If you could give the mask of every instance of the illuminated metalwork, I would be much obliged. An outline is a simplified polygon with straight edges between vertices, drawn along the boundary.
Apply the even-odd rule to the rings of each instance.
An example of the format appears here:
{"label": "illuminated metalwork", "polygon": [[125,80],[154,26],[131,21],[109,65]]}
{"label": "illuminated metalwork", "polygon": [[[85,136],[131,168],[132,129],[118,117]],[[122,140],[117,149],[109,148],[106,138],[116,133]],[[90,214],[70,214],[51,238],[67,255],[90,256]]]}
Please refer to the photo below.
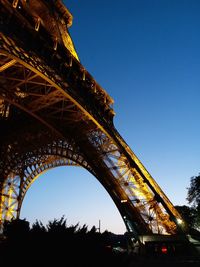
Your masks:
{"label": "illuminated metalwork", "polygon": [[162,234],[174,234],[185,231],[184,224],[177,223],[182,219],[169,200],[139,160],[116,130],[113,123],[113,100],[80,63],[68,30],[72,23],[72,16],[60,0],[52,1],[36,0],[22,1],[0,0],[0,119],[1,123],[0,164],[0,221],[14,217],[19,217],[21,205],[27,190],[38,176],[47,169],[63,165],[76,165],[84,167],[94,175],[107,190],[120,212],[129,232],[133,233],[136,238],[140,235],[153,233]]}
{"label": "illuminated metalwork", "polygon": [[8,220],[19,217],[21,206],[25,195],[27,191],[30,187],[33,182],[43,173],[48,169],[54,168],[60,166],[80,166],[73,161],[69,159],[53,156],[49,156],[45,158],[45,162],[43,164],[40,159],[37,163],[31,165],[24,170],[23,176],[18,175],[14,173],[10,173],[5,180],[3,184],[1,195],[2,195],[2,199],[0,209],[2,216],[1,220]]}

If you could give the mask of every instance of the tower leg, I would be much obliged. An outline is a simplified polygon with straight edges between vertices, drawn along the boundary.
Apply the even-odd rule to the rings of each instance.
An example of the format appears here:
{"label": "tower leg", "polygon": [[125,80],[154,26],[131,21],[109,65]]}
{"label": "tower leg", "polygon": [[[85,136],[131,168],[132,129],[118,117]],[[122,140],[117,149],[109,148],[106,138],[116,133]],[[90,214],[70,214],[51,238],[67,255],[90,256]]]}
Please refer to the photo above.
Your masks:
{"label": "tower leg", "polygon": [[21,177],[12,172],[6,177],[6,178],[2,184],[1,186],[0,197],[0,218],[1,226],[0,224],[1,229],[4,222],[4,221],[14,219],[12,218],[16,218],[19,216],[18,209],[18,203],[20,191],[20,187]]}

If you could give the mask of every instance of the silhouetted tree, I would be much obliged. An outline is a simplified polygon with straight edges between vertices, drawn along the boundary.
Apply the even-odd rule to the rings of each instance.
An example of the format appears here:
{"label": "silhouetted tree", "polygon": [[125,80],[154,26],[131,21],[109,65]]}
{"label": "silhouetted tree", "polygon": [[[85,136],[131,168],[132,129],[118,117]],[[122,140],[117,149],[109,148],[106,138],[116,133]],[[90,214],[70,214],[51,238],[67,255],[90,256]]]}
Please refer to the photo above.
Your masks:
{"label": "silhouetted tree", "polygon": [[195,208],[194,207],[190,207],[185,205],[181,206],[175,206],[175,207],[178,211],[186,223],[187,223],[188,227],[193,228],[197,227],[196,226],[196,222],[197,212]]}
{"label": "silhouetted tree", "polygon": [[[29,233],[30,229],[29,222],[24,219],[13,219],[10,221],[5,221],[3,227],[3,233],[5,237],[4,246],[0,249],[1,253],[1,262],[2,266],[13,266],[16,264],[16,260],[18,256],[19,256],[21,251],[23,251],[24,255],[28,255],[29,249],[30,240],[29,239]],[[4,265],[3,260],[6,259],[6,263]],[[2,257],[3,254],[3,259]]]}
{"label": "silhouetted tree", "polygon": [[200,207],[200,174],[197,176],[195,176],[191,177],[190,183],[190,187],[188,189],[187,199],[189,203],[190,204],[191,204],[195,207]]}
{"label": "silhouetted tree", "polygon": [[95,234],[97,232],[97,228],[94,226],[93,226],[88,233],[91,234]]}
{"label": "silhouetted tree", "polygon": [[88,233],[88,227],[85,223],[82,227],[79,227],[78,232],[80,234],[84,234]]}
{"label": "silhouetted tree", "polygon": [[195,228],[199,230],[200,228],[200,173],[199,175],[191,177],[190,184],[189,188],[188,189],[187,199],[188,203],[192,205],[192,206],[195,210],[196,214],[195,219]]}
{"label": "silhouetted tree", "polygon": [[94,225],[89,231],[87,225],[79,226],[79,224],[67,226],[66,220],[63,215],[60,219],[55,219],[51,221],[45,226],[39,221],[37,219],[30,230],[29,222],[25,220],[13,220],[10,222],[5,222],[4,233],[7,237],[4,246],[0,246],[1,253],[5,256],[5,259],[10,257],[11,250],[13,258],[9,259],[13,267],[16,259],[21,253],[23,251],[24,255],[30,256],[30,251],[34,251],[34,257],[31,257],[31,261],[30,264],[34,266],[42,265],[47,266],[51,266],[90,267],[94,266],[97,261],[100,266],[115,266],[117,267],[126,266],[124,256],[116,254],[112,251],[112,247],[116,240],[115,239],[117,235],[115,235],[110,232],[106,231],[103,233],[99,233]]}
{"label": "silhouetted tree", "polygon": [[13,219],[10,221],[5,221],[3,227],[4,234],[7,238],[12,239],[20,238],[21,239],[26,236],[28,235],[30,229],[29,222],[25,219]]}
{"label": "silhouetted tree", "polygon": [[43,233],[47,232],[46,228],[45,227],[42,223],[41,221],[36,220],[35,224],[34,222],[30,230],[32,233]]}
{"label": "silhouetted tree", "polygon": [[54,221],[49,221],[47,225],[47,229],[49,233],[64,233],[66,231],[67,227],[66,219],[65,219],[63,215],[59,220],[57,219],[52,220]]}

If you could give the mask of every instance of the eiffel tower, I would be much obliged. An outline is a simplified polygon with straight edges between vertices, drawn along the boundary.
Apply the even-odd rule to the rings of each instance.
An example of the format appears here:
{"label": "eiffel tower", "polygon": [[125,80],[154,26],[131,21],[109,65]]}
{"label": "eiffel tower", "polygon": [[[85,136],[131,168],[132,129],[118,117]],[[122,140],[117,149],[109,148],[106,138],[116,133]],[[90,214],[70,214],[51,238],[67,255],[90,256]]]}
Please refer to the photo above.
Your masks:
{"label": "eiffel tower", "polygon": [[42,0],[0,0],[0,127],[1,131],[0,148],[0,222],[14,218],[19,218],[24,196],[31,185],[44,171],[57,166],[81,166],[93,174],[107,191],[118,209],[122,217],[128,231],[135,239],[140,240],[140,236],[155,234],[168,235],[178,235],[187,233],[187,227],[180,215],[156,182],[117,131],[113,123],[114,112],[113,107],[113,100],[84,67],[80,62],[68,29],[72,24],[72,16],[61,0],[48,1]]}

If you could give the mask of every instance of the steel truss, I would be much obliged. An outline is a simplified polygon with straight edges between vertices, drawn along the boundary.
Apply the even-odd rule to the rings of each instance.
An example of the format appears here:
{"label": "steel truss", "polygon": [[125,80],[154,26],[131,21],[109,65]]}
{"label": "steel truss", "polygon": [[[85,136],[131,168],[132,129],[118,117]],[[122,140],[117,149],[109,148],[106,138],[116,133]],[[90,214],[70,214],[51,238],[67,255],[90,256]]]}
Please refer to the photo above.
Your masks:
{"label": "steel truss", "polygon": [[[174,234],[187,231],[181,217],[167,197],[114,127],[113,120],[114,113],[112,105],[114,101],[85,69],[80,63],[66,28],[64,37],[57,41],[55,31],[53,37],[50,33],[51,19],[47,17],[41,17],[34,11],[38,3],[43,8],[44,1],[29,1],[30,6],[24,1],[9,1],[5,0],[0,2],[1,11],[0,16],[0,116],[2,136],[0,146],[0,220],[4,221],[13,217],[19,217],[22,204],[25,194],[37,177],[48,169],[63,165],[82,166],[92,173],[107,190],[120,212],[128,230],[137,239],[139,235],[152,233],[161,234]],[[61,8],[62,12],[70,20],[70,16],[64,8],[60,1],[55,1],[59,5],[53,8]],[[19,25],[24,25],[20,29]]]}

